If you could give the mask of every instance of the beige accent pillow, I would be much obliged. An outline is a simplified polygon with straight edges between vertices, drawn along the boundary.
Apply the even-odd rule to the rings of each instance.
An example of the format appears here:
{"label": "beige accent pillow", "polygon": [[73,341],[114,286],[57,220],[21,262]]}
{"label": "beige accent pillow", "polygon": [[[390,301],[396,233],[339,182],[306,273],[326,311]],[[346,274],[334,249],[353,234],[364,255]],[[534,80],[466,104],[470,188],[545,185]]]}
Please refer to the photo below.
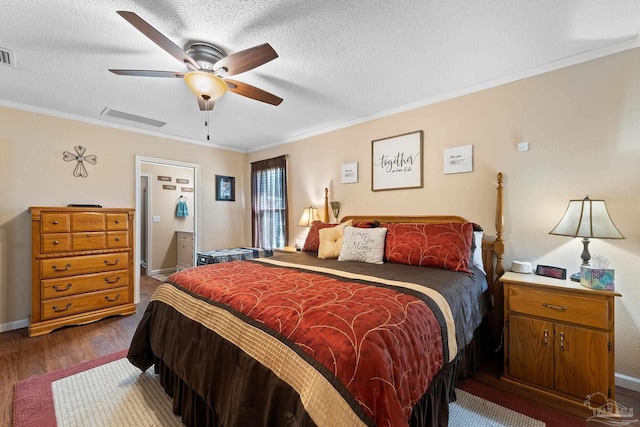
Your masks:
{"label": "beige accent pillow", "polygon": [[319,230],[319,239],[320,241],[318,251],[318,258],[325,259],[337,258],[340,254],[342,246],[344,228],[347,226],[351,226],[353,220],[349,220],[334,227]]}

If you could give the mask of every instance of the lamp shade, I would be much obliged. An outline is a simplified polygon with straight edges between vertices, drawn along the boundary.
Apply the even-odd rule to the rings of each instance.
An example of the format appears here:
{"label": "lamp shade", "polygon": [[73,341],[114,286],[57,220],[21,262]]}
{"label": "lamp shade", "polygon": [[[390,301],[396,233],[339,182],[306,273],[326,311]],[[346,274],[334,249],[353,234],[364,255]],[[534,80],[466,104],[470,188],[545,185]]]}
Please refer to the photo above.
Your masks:
{"label": "lamp shade", "polygon": [[606,205],[604,200],[591,200],[588,196],[581,200],[570,200],[566,211],[563,217],[550,234],[574,237],[609,239],[624,239],[612,221],[607,210]]}
{"label": "lamp shade", "polygon": [[227,86],[224,80],[212,73],[203,71],[191,71],[184,76],[185,82],[189,89],[193,93],[198,97],[207,100],[215,100],[221,97],[227,91]]}
{"label": "lamp shade", "polygon": [[320,221],[319,213],[317,208],[309,207],[305,208],[298,224],[298,226],[303,226],[308,227],[312,226],[315,221]]}

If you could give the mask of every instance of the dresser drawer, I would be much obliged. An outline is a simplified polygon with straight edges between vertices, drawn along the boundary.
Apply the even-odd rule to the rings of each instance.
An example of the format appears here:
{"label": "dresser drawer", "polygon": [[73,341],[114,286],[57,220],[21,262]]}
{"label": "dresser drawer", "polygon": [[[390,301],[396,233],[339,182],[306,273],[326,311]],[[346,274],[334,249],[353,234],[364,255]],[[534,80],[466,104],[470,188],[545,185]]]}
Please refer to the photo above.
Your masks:
{"label": "dresser drawer", "polygon": [[70,215],[63,213],[43,213],[41,217],[41,224],[40,228],[42,232],[70,232]]}
{"label": "dresser drawer", "polygon": [[84,232],[82,233],[72,233],[72,247],[74,251],[94,250],[105,249],[106,247],[106,234],[103,232]]}
{"label": "dresser drawer", "polygon": [[118,270],[113,272],[99,273],[53,279],[41,280],[42,299],[60,298],[64,296],[85,293],[94,291],[110,289],[116,287],[128,286],[129,282],[128,270]]}
{"label": "dresser drawer", "polygon": [[105,214],[106,220],[106,230],[128,230],[128,214],[124,213],[110,214]]}
{"label": "dresser drawer", "polygon": [[58,258],[41,260],[40,265],[42,279],[71,276],[82,274],[111,271],[128,268],[129,252],[120,252],[118,253]]}
{"label": "dresser drawer", "polygon": [[509,284],[507,293],[509,311],[543,317],[549,319],[557,320],[605,329],[609,328],[609,320],[608,303],[605,298],[591,297],[584,296],[569,292],[539,290],[513,284]]}
{"label": "dresser drawer", "polygon": [[81,213],[71,213],[71,231],[75,232],[84,231],[105,231],[105,216],[103,213],[91,212],[83,212]]}
{"label": "dresser drawer", "polygon": [[46,253],[71,251],[71,241],[70,234],[66,233],[49,233],[47,234],[41,234],[41,252]]}
{"label": "dresser drawer", "polygon": [[129,247],[128,232],[124,231],[120,232],[116,231],[117,232],[107,232],[107,248],[111,249],[118,248],[125,248]]}
{"label": "dresser drawer", "polygon": [[42,318],[46,320],[102,309],[123,304],[129,302],[129,292],[127,287],[122,287],[104,291],[95,292],[73,296],[65,297],[42,301],[41,305]]}

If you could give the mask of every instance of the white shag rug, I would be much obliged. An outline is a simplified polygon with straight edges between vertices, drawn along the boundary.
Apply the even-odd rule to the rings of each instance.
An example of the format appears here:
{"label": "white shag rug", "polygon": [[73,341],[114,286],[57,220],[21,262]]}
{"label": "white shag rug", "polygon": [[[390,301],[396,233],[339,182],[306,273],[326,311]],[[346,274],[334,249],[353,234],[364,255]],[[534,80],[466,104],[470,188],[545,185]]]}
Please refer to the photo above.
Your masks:
{"label": "white shag rug", "polygon": [[[148,426],[177,427],[182,426],[181,420],[173,414],[171,400],[164,392],[152,368],[142,373],[125,358],[52,382],[52,391],[56,417],[58,427],[92,426],[97,427],[131,427]],[[470,426],[479,427],[545,427],[544,423],[457,389],[457,401],[450,405],[449,426],[454,427]]]}
{"label": "white shag rug", "polygon": [[449,427],[465,427],[469,426],[478,427],[544,427],[545,423],[534,419],[471,394],[456,388],[457,401],[450,404]]}

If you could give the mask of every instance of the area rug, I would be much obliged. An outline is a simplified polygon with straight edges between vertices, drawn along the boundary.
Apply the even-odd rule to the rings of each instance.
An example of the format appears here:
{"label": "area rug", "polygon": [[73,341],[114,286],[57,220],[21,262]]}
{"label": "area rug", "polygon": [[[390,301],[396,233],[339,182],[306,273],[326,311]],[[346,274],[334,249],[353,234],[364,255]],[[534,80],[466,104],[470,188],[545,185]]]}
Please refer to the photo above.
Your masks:
{"label": "area rug", "polygon": [[[160,426],[177,427],[182,426],[180,419],[172,413],[170,399],[164,392],[152,368],[143,373],[131,365],[125,357],[126,350],[90,362],[16,383],[14,403],[14,427],[49,427],[92,426],[96,427],[127,426]],[[457,401],[450,406],[450,426],[523,427],[542,427],[546,424],[512,410],[503,407],[461,390],[457,390]]]}

